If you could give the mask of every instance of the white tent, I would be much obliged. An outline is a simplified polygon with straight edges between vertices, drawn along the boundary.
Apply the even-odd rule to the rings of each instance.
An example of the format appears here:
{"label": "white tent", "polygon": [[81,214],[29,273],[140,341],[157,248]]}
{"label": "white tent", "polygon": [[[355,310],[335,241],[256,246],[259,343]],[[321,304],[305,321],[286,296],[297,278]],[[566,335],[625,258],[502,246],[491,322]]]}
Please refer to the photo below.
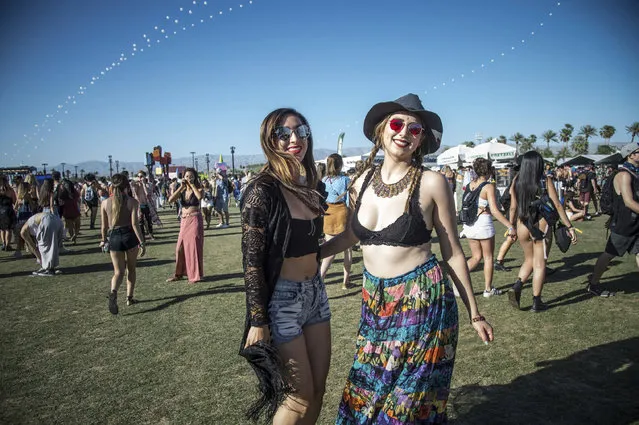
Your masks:
{"label": "white tent", "polygon": [[507,160],[514,159],[516,150],[514,147],[498,142],[497,139],[492,139],[491,141],[477,145],[468,152],[467,151],[465,161],[471,162],[477,158],[484,158],[494,160]]}
{"label": "white tent", "polygon": [[445,151],[437,156],[437,165],[454,165],[455,169],[460,161],[464,161],[464,158],[471,149],[464,145],[458,145]]}

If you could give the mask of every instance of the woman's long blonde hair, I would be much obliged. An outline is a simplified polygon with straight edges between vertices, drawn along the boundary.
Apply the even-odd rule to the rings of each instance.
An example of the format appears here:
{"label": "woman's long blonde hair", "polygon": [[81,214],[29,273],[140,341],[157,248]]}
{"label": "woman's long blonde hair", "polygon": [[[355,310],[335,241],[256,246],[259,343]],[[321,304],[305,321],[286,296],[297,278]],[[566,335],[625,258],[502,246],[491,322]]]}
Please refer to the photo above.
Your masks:
{"label": "woman's long blonde hair", "polygon": [[[313,138],[311,133],[306,140],[307,146],[306,154],[301,163],[293,155],[283,152],[279,148],[279,142],[275,133],[276,127],[281,126],[289,115],[294,115],[305,125],[310,127],[306,118],[293,108],[280,108],[269,113],[262,122],[260,130],[260,143],[267,160],[267,164],[260,171],[273,177],[294,194],[310,209],[316,213],[324,213],[321,204],[321,196],[315,189],[318,183],[318,177],[313,155]],[[302,175],[306,175],[306,184],[300,183],[298,178]]]}
{"label": "woman's long blonde hair", "polygon": [[112,187],[113,191],[111,211],[111,227],[113,227],[118,220],[121,214],[123,208],[126,204],[126,200],[127,192],[130,188],[129,181],[124,175],[117,173],[112,176]]}

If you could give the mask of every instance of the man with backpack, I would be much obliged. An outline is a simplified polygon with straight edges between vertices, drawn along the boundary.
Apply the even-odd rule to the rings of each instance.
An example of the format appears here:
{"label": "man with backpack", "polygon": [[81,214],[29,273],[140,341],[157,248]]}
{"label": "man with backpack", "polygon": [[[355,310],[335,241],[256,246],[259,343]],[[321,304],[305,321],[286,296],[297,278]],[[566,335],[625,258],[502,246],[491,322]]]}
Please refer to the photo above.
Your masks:
{"label": "man with backpack", "polygon": [[[599,281],[613,257],[622,256],[627,252],[634,256],[639,269],[639,142],[632,142],[621,148],[621,153],[626,160],[612,179],[612,184],[604,185],[602,197],[602,209],[611,211],[610,228],[610,234],[604,251],[599,257],[595,265],[593,273],[589,279],[587,291],[595,296],[608,297],[615,294],[603,288]],[[610,191],[612,201],[610,209],[604,201],[607,197],[607,191]]]}
{"label": "man with backpack", "polygon": [[586,220],[591,220],[591,217],[588,213],[588,209],[591,199],[597,208],[596,196],[598,192],[597,190],[596,175],[592,170],[592,166],[586,166],[580,171],[578,178],[578,186],[580,193],[580,198],[579,200],[583,206],[584,215]]}
{"label": "man with backpack", "polygon": [[98,187],[95,175],[90,173],[85,176],[85,183],[82,189],[81,193],[81,197],[83,201],[86,205],[90,211],[90,229],[95,229],[95,223],[97,215],[98,205]]}

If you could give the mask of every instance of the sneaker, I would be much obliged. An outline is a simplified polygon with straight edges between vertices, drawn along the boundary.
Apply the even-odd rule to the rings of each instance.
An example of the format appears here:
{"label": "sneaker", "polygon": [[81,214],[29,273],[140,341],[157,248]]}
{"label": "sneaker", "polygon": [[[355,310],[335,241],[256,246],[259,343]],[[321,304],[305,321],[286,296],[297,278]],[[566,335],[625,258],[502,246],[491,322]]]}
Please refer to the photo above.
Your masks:
{"label": "sneaker", "polygon": [[503,293],[502,291],[496,288],[492,287],[491,290],[488,291],[484,290],[483,295],[483,297],[488,298],[495,295],[502,295]]}
{"label": "sneaker", "polygon": [[600,284],[588,284],[587,289],[586,289],[588,293],[595,296],[607,298],[616,295],[616,293],[603,289],[602,289]]}
{"label": "sneaker", "polygon": [[224,224],[223,223],[222,228],[229,228],[230,227],[229,224]]}
{"label": "sneaker", "polygon": [[135,299],[131,296],[127,296],[127,303],[126,301],[127,306],[130,306],[138,303],[138,300]]}
{"label": "sneaker", "polygon": [[498,271],[506,272],[510,272],[510,268],[507,267],[503,265],[504,264],[498,261],[495,261],[494,264],[494,269]]}
{"label": "sneaker", "polygon": [[556,269],[546,266],[545,271],[546,275],[549,276],[555,273],[556,271]]}
{"label": "sneaker", "polygon": [[219,228],[223,228],[224,226],[224,224],[222,223],[220,223],[214,227]]}
{"label": "sneaker", "polygon": [[33,277],[34,276],[38,276],[41,273],[46,271],[46,269],[42,268],[41,268],[36,271],[32,272]]}
{"label": "sneaker", "polygon": [[520,301],[522,289],[523,285],[521,281],[518,279],[513,285],[511,289],[508,293],[509,300],[511,305],[515,308],[519,310],[520,310]]}
{"label": "sneaker", "polygon": [[43,270],[36,273],[37,276],[46,277],[54,276],[56,274],[51,270]]}
{"label": "sneaker", "polygon": [[16,250],[14,254],[14,258],[18,259],[22,258],[22,252],[17,250]]}
{"label": "sneaker", "polygon": [[111,314],[115,315],[118,314],[117,296],[117,292],[112,290],[109,294],[108,299],[109,299],[108,304],[108,308]]}
{"label": "sneaker", "polygon": [[532,305],[530,309],[531,312],[540,312],[546,310],[547,310],[548,306],[541,300],[541,296],[533,296],[533,301]]}

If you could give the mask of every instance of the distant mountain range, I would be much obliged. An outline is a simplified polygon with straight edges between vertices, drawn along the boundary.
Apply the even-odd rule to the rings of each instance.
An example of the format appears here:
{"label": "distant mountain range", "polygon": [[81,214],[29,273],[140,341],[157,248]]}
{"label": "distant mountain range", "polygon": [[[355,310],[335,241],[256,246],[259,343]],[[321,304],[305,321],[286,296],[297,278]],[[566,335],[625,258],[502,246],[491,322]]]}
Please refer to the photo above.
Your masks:
{"label": "distant mountain range", "polygon": [[[73,164],[66,163],[63,168],[62,164],[51,165],[47,165],[47,172],[54,170],[60,171],[65,170],[69,170],[73,176],[76,171],[76,165],[78,175],[89,173],[97,173],[99,175],[109,175],[109,165],[108,161],[86,161],[81,163]],[[251,165],[262,164],[267,162],[263,154],[257,154],[255,155],[235,155],[234,160],[236,169]],[[147,170],[143,162],[123,161],[119,161],[116,168],[116,162],[112,161],[113,173],[124,170],[131,172],[136,172],[141,169]],[[343,148],[343,156],[349,156],[360,155],[370,151],[370,147]],[[329,149],[316,149],[313,151],[315,160],[323,159],[337,151]],[[183,157],[181,158],[173,158],[173,165],[177,165],[192,166],[194,160],[190,157]],[[196,155],[195,158],[199,170],[206,170],[206,160],[204,155]],[[209,156],[210,161],[209,165],[210,169],[214,168],[215,163],[219,160],[219,156]],[[231,168],[231,155],[224,155],[223,160]],[[42,167],[38,167],[38,171],[42,171]]]}

